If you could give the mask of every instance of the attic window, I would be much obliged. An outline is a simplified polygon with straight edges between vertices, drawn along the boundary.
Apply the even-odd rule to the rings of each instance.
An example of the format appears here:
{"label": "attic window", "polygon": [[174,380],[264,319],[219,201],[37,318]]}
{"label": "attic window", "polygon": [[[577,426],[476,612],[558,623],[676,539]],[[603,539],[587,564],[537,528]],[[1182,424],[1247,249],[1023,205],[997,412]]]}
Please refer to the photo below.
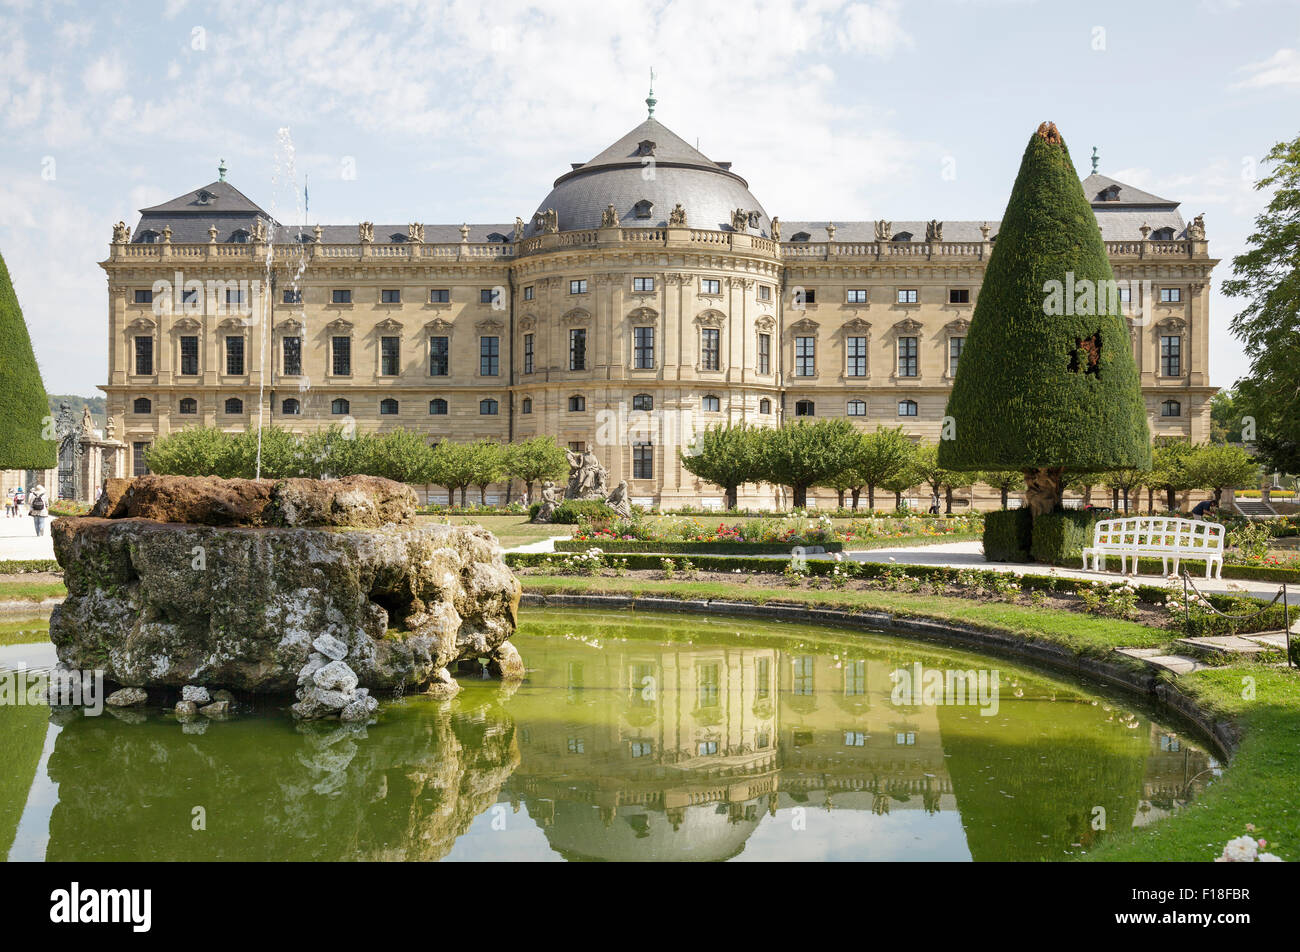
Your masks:
{"label": "attic window", "polygon": [[314,235],[307,233],[299,233],[297,236],[297,240],[301,243],[305,244],[310,243],[314,243]]}
{"label": "attic window", "polygon": [[1153,231],[1151,234],[1151,240],[1166,241],[1173,240],[1174,236],[1174,229],[1171,227],[1164,227]]}
{"label": "attic window", "polygon": [[139,243],[156,243],[160,234],[153,230],[146,230],[141,232],[136,236]]}
{"label": "attic window", "polygon": [[251,234],[247,230],[241,229],[236,229],[231,236],[231,242],[236,243],[247,243]]}
{"label": "attic window", "polygon": [[390,235],[390,241],[393,243],[404,243],[409,240],[409,236],[401,233],[394,233]]}
{"label": "attic window", "polygon": [[208,205],[215,199],[215,195],[205,190],[200,190],[196,196],[196,202],[200,205]]}
{"label": "attic window", "polygon": [[652,217],[653,205],[651,201],[642,199],[634,205],[634,216],[639,219],[648,219]]}
{"label": "attic window", "polygon": [[1098,200],[1107,202],[1119,201],[1120,185],[1111,185],[1102,190],[1098,195]]}
{"label": "attic window", "polygon": [[792,235],[790,240],[793,242],[806,242],[810,241],[811,236],[809,233],[801,231]]}
{"label": "attic window", "polygon": [[497,242],[504,243],[509,240],[503,234],[494,232],[488,235],[487,238],[488,242]]}
{"label": "attic window", "polygon": [[912,242],[913,234],[909,232],[903,231],[894,235],[891,240],[895,242]]}
{"label": "attic window", "polygon": [[656,148],[656,143],[651,140],[644,140],[638,143],[636,154],[638,156],[653,156]]}

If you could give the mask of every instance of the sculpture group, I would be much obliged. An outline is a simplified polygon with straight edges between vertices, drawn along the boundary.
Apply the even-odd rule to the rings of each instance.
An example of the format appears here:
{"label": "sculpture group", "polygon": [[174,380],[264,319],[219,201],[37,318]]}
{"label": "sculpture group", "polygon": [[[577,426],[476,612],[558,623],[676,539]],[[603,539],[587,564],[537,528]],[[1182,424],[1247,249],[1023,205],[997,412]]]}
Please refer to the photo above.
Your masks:
{"label": "sculpture group", "polygon": [[596,500],[603,501],[620,516],[630,519],[631,511],[627,482],[622,480],[613,491],[609,491],[607,472],[591,450],[566,451],[570,469],[567,487],[563,491],[552,481],[543,482],[541,490],[541,506],[532,521],[538,523],[548,523],[553,521],[555,509],[566,500]]}

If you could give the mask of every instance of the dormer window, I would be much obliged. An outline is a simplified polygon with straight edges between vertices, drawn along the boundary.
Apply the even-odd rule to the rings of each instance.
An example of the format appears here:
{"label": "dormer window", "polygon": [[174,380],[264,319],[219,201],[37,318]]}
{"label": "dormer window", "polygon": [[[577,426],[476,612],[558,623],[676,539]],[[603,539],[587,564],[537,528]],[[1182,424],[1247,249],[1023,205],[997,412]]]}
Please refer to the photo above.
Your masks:
{"label": "dormer window", "polygon": [[216,196],[212,193],[205,190],[200,190],[196,196],[196,203],[200,205],[210,205]]}
{"label": "dormer window", "polygon": [[1119,201],[1120,186],[1116,184],[1107,187],[1098,193],[1098,200],[1105,202],[1110,202]]}
{"label": "dormer window", "polygon": [[488,242],[506,243],[508,240],[506,236],[500,233],[494,233],[488,234],[487,238]]}
{"label": "dormer window", "polygon": [[895,242],[911,242],[914,235],[910,232],[903,231],[895,234],[891,240]]}
{"label": "dormer window", "polygon": [[651,201],[643,199],[634,205],[634,216],[638,219],[651,219],[654,205]]}
{"label": "dormer window", "polygon": [[390,241],[393,243],[404,243],[409,240],[409,236],[401,233],[393,233],[390,237]]}
{"label": "dormer window", "polygon": [[637,156],[653,156],[656,148],[656,143],[651,140],[642,140],[638,145],[636,153]]}
{"label": "dormer window", "polygon": [[810,241],[811,237],[809,233],[801,231],[792,235],[790,240],[793,242],[806,242]]}
{"label": "dormer window", "polygon": [[1171,227],[1165,227],[1154,230],[1151,234],[1151,239],[1161,241],[1169,241],[1174,239],[1174,229]]}
{"label": "dormer window", "polygon": [[231,243],[247,243],[251,234],[247,230],[241,229],[237,229],[231,233]]}
{"label": "dormer window", "polygon": [[157,242],[159,237],[159,232],[152,230],[146,230],[137,234],[136,239],[138,243],[147,243],[151,244]]}

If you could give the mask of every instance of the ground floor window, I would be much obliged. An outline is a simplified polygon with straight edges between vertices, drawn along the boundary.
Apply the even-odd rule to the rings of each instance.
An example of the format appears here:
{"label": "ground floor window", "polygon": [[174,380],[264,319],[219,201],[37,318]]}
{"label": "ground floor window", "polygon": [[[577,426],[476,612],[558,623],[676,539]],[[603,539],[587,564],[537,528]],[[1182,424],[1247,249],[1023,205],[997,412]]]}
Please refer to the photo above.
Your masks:
{"label": "ground floor window", "polygon": [[146,460],[146,453],[151,444],[148,442],[133,442],[133,475],[138,476],[147,475],[149,471]]}
{"label": "ground floor window", "polygon": [[640,442],[633,445],[633,479],[652,479],[654,475],[653,468],[653,445],[648,442]]}

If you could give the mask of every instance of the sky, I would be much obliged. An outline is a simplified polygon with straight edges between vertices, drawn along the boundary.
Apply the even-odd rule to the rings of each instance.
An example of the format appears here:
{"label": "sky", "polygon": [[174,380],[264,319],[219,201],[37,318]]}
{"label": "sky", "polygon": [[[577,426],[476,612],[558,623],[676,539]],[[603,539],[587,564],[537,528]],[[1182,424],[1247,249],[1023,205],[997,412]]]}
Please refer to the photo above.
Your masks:
{"label": "sky", "polygon": [[209,184],[224,158],[231,183],[283,222],[296,221],[304,179],[310,186],[309,222],[502,223],[529,217],[570,163],[589,159],[644,119],[649,70],[655,68],[656,118],[715,160],[732,162],[769,214],[788,220],[1000,219],[1027,139],[1043,119],[1057,122],[1082,173],[1096,145],[1103,174],[1179,202],[1185,220],[1204,211],[1211,253],[1223,260],[1213,273],[1211,378],[1228,387],[1248,366],[1227,325],[1241,304],[1218,293],[1268,196],[1254,188],[1271,145],[1300,134],[1300,0],[1065,1],[1061,0],[564,0],[560,2],[367,0],[360,2],[49,2],[0,0],[0,245],[27,320],[48,392],[95,395],[106,378],[107,284],[102,268],[115,221],[138,222],[138,210]]}

